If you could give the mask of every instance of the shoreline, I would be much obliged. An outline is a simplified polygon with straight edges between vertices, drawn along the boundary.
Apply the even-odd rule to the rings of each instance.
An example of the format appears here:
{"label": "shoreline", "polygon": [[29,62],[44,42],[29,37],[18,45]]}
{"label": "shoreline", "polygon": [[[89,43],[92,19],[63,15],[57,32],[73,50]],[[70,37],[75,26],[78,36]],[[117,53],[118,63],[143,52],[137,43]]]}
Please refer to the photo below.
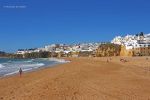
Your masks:
{"label": "shoreline", "polygon": [[[18,75],[0,79],[0,98],[3,100],[7,100],[11,99],[18,100],[40,100],[42,99],[47,100],[51,99],[52,100],[83,100],[81,99],[88,100],[130,100],[128,99],[137,100],[148,100],[150,97],[150,74],[149,69],[143,69],[147,66],[141,64],[144,63],[150,64],[145,58],[125,58],[130,61],[126,63],[122,63],[119,61],[120,57],[112,57],[112,59],[109,63],[105,61],[109,58],[108,57],[104,58],[88,58],[84,57],[80,58],[64,58],[70,60],[72,62],[54,66],[56,67],[49,67],[32,72],[26,73],[20,78]],[[140,65],[138,67],[135,65]]]}
{"label": "shoreline", "polygon": [[[45,59],[50,61],[54,61],[58,63],[56,63],[48,65],[44,65],[37,68],[31,68],[23,70],[23,74],[29,73],[35,71],[47,68],[51,67],[55,67],[57,65],[66,64],[64,63],[69,63],[70,61],[64,59],[56,58],[37,58],[40,59],[44,59],[45,61]],[[19,70],[17,71],[8,73],[1,76],[0,75],[0,80],[2,78],[14,76],[18,74],[19,74]]]}
{"label": "shoreline", "polygon": [[[23,71],[22,75],[33,73],[39,71],[41,71],[45,69],[45,70],[50,68],[57,67],[59,65],[66,64],[64,63],[59,63],[61,64],[50,65],[44,66],[43,68],[43,66],[38,68],[29,70],[27,71]],[[0,77],[0,81],[2,79],[14,77],[19,77],[19,71],[18,69],[18,73],[16,73],[9,75],[5,75]]]}

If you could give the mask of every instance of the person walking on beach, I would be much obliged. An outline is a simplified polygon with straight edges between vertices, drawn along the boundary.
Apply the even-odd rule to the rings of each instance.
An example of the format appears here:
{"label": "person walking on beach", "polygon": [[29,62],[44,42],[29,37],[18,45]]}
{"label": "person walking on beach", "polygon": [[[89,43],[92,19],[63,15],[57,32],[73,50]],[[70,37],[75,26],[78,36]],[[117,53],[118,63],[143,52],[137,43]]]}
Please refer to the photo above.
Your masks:
{"label": "person walking on beach", "polygon": [[22,73],[22,69],[20,67],[19,72],[21,78]]}

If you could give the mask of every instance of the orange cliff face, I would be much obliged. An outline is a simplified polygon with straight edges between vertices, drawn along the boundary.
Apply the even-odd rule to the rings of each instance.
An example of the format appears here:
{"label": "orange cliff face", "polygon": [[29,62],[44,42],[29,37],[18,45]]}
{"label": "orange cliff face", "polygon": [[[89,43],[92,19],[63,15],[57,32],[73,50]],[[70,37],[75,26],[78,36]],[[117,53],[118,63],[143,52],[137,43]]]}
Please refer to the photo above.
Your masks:
{"label": "orange cliff face", "polygon": [[101,47],[100,45],[96,51],[96,56],[99,57],[112,56],[119,56],[120,54],[121,46],[116,44],[102,44]]}
{"label": "orange cliff face", "polygon": [[133,50],[131,49],[132,50],[127,50],[125,46],[121,46],[120,56],[133,56]]}

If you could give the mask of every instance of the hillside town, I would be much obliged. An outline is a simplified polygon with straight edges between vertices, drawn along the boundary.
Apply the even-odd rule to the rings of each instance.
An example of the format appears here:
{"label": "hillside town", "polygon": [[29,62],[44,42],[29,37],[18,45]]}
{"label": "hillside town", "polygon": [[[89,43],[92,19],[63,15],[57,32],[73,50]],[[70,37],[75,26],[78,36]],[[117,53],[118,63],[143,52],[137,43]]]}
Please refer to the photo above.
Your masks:
{"label": "hillside town", "polygon": [[[139,33],[134,35],[118,36],[116,36],[111,42],[107,42],[91,43],[69,44],[53,44],[47,45],[41,48],[19,49],[15,54],[9,54],[11,57],[16,58],[38,58],[57,57],[96,57],[115,56],[150,56],[150,34],[145,34],[142,32]],[[1,52],[1,56],[4,56],[4,52]],[[7,55],[8,57],[8,54]]]}
{"label": "hillside town", "polygon": [[118,36],[114,38],[111,42],[111,43],[121,45],[120,57],[121,56],[149,56],[150,54],[150,34],[144,34],[142,31],[141,33],[133,35],[128,35],[124,37]]}
{"label": "hillside town", "polygon": [[36,53],[47,52],[50,57],[72,57],[87,56],[95,56],[95,53],[98,47],[102,44],[107,44],[105,43],[82,43],[80,44],[74,44],[70,45],[64,44],[54,44],[48,45],[42,48],[38,48],[26,49],[19,49],[16,54],[20,55],[24,55],[25,57],[25,54],[30,53]]}

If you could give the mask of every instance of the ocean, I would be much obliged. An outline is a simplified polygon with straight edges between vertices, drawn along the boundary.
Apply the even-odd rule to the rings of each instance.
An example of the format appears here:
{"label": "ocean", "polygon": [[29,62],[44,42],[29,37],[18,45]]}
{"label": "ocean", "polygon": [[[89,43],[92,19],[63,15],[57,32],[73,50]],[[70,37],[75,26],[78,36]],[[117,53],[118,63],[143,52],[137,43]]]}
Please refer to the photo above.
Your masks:
{"label": "ocean", "polygon": [[0,58],[0,77],[6,76],[18,73],[20,68],[22,68],[23,72],[25,72],[35,70],[39,68],[50,67],[54,67],[52,66],[59,64],[65,63],[69,62],[62,59],[49,58],[45,58],[29,59],[18,59],[4,58]]}

